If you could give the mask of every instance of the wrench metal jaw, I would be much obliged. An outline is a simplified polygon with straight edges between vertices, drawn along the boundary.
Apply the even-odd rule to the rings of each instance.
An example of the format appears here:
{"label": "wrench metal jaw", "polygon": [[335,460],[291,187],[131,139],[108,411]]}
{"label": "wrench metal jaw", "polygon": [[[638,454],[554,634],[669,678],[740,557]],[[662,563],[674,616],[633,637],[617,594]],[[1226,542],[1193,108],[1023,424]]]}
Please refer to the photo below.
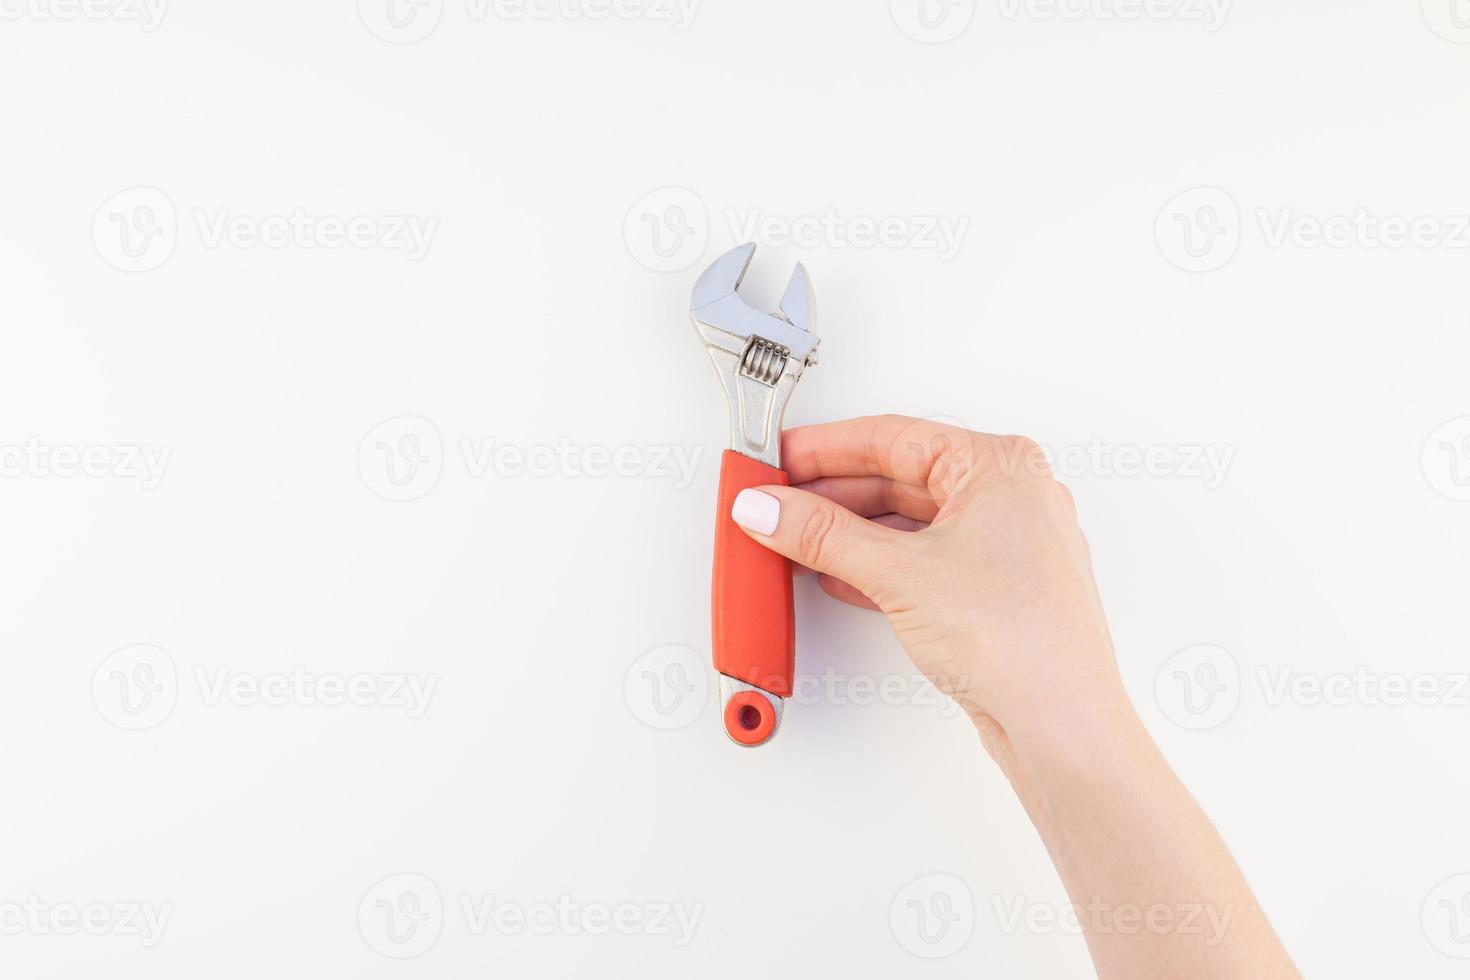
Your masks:
{"label": "wrench metal jaw", "polygon": [[805,366],[816,363],[819,340],[814,334],[815,306],[806,269],[797,264],[775,315],[761,312],[744,303],[737,291],[757,246],[748,242],[729,251],[713,262],[697,280],[691,299],[690,317],[714,364],[724,390],[730,414],[731,448],[779,469],[781,423],[787,403]]}

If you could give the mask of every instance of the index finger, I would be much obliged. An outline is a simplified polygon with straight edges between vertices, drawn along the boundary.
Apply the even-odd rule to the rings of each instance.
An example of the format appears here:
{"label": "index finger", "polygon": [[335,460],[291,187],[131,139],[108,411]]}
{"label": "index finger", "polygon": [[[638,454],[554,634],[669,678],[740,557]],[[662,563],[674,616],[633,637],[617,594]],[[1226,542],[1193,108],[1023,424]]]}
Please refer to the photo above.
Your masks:
{"label": "index finger", "polygon": [[938,491],[936,483],[949,482],[935,471],[938,463],[958,453],[966,460],[974,461],[983,435],[934,421],[897,415],[881,415],[799,427],[784,432],[782,442],[782,465],[793,483],[802,483],[826,476],[882,476],[904,485]]}

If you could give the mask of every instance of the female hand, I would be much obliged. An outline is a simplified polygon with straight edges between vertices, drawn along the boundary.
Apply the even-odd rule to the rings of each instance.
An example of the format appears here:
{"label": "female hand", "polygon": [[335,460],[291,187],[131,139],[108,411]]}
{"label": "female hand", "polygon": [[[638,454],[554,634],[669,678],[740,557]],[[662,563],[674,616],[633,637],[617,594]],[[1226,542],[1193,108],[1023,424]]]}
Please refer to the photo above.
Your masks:
{"label": "female hand", "polygon": [[1219,835],[1156,749],[1125,694],[1072,496],[1052,475],[1037,444],[1021,437],[985,435],[929,421],[885,416],[797,428],[784,434],[781,458],[794,485],[743,490],[733,505],[733,518],[756,540],[818,574],[824,590],[844,601],[881,610],[917,666],[965,708],[1041,834],[1079,915],[1099,976],[1125,978],[1292,978],[1298,975]]}
{"label": "female hand", "polygon": [[1011,733],[1054,739],[1105,713],[1129,712],[1084,539],[1069,490],[1053,478],[1040,448],[1025,437],[981,434],[934,422],[889,415],[797,428],[784,434],[781,457],[794,486],[746,490],[736,501],[733,516],[756,539],[817,574],[824,589],[838,599],[883,611],[917,667],[970,713],[992,755],[1013,775]]}

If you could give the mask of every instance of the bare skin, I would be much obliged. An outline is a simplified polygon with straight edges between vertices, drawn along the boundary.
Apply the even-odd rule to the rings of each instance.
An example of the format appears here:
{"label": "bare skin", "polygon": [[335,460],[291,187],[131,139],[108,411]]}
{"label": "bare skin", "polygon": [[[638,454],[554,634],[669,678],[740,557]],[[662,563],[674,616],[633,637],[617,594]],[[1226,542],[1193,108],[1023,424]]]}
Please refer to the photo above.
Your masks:
{"label": "bare skin", "polygon": [[1162,757],[1124,692],[1089,555],[1070,492],[1053,478],[1038,447],[1025,438],[982,434],[927,421],[884,415],[786,431],[781,456],[794,486],[758,488],[779,502],[779,510],[757,497],[736,502],[736,521],[776,524],[769,534],[745,527],[753,538],[818,575],[823,588],[837,599],[883,612],[917,667],[960,702],[1038,829],[1080,917],[1098,975],[1109,980],[1300,977],[1218,833]]}

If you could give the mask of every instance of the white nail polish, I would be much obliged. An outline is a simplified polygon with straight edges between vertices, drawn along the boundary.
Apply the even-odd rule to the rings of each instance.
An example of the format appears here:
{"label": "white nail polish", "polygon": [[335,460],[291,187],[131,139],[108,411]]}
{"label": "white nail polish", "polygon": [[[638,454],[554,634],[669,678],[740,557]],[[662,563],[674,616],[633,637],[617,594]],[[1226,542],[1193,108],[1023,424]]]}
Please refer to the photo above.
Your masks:
{"label": "white nail polish", "polygon": [[771,535],[779,523],[780,503],[777,498],[755,489],[743,489],[736,497],[733,504],[731,516],[737,524],[763,535]]}

